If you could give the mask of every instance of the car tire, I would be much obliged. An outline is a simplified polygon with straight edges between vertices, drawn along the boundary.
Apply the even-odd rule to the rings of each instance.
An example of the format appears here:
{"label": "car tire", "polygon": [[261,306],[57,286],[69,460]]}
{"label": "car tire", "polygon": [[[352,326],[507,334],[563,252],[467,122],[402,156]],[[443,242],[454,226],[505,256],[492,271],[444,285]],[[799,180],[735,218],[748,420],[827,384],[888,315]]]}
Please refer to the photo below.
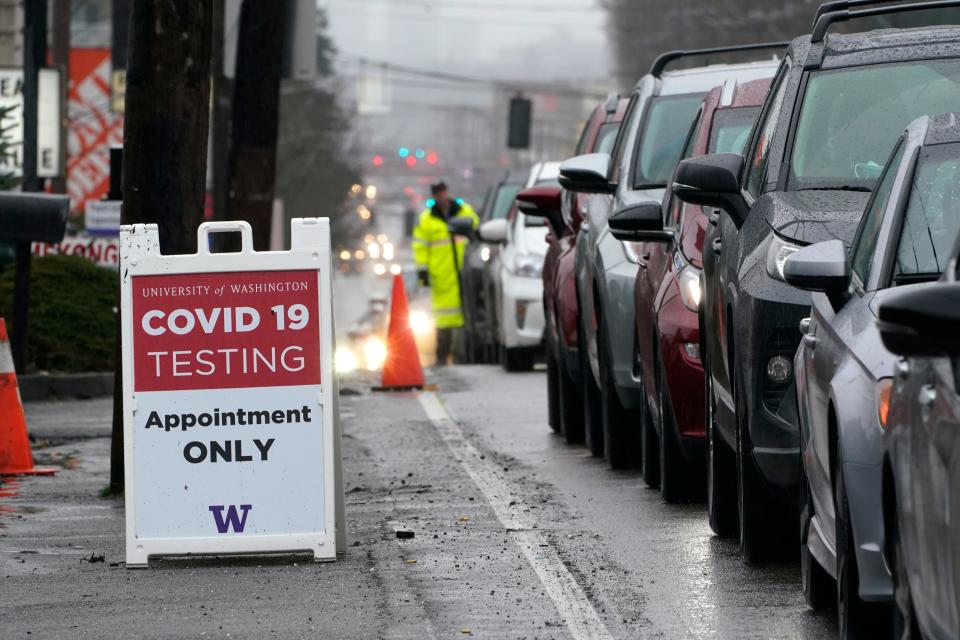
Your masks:
{"label": "car tire", "polygon": [[525,348],[509,348],[501,347],[501,366],[508,372],[523,372],[532,370],[534,365],[534,354],[533,350]]}
{"label": "car tire", "polygon": [[618,395],[608,358],[609,351],[604,332],[600,331],[598,335],[598,352],[601,375],[600,396],[603,431],[604,453],[609,467],[614,470],[639,468],[642,460],[640,454],[641,440],[636,413],[625,408],[622,404]]}
{"label": "car tire", "polygon": [[548,342],[546,355],[547,383],[548,423],[551,430],[555,433],[559,433],[561,429],[561,425],[559,399],[560,384],[559,379],[559,367],[554,352]]}
{"label": "car tire", "polygon": [[584,411],[581,390],[576,383],[567,373],[562,364],[559,368],[558,382],[559,388],[558,393],[560,409],[560,417],[561,430],[566,442],[571,444],[584,442]]}
{"label": "car tire", "polygon": [[643,460],[642,469],[642,476],[646,485],[651,488],[659,488],[660,480],[660,463],[659,440],[653,422],[653,418],[647,405],[646,388],[647,381],[643,381],[642,400],[643,408],[641,412],[641,451]]}
{"label": "car tire", "polygon": [[889,606],[883,603],[864,602],[859,596],[859,575],[855,553],[855,545],[844,479],[842,450],[838,444],[837,453],[835,490],[837,579],[836,586],[837,616],[840,640],[852,640],[858,638],[875,638],[890,634],[888,627],[892,616]]}
{"label": "car tire", "polygon": [[919,629],[908,577],[908,573],[904,557],[899,528],[899,518],[895,509],[891,519],[893,524],[889,533],[891,537],[890,545],[892,570],[894,585],[894,622],[893,637],[897,640],[922,640],[923,636]]}
{"label": "car tire", "polygon": [[580,360],[581,364],[581,394],[583,410],[584,434],[585,444],[594,457],[602,457],[604,453],[602,415],[599,388],[595,381],[589,359],[582,317],[578,335]]}
{"label": "car tire", "polygon": [[725,537],[738,536],[738,511],[736,476],[736,461],[734,453],[718,435],[715,419],[715,400],[709,364],[706,358],[706,349],[701,348],[704,368],[705,390],[706,469],[706,496],[708,519],[711,528],[718,536]]}
{"label": "car tire", "polygon": [[693,480],[693,472],[681,451],[671,402],[665,391],[666,379],[662,361],[659,359],[659,350],[656,357],[657,367],[657,395],[661,420],[661,429],[659,441],[659,462],[661,495],[667,503],[675,503],[692,500],[697,484]]}
{"label": "car tire", "polygon": [[749,441],[748,421],[749,417],[741,374],[742,368],[737,367],[734,373],[734,398],[736,411],[737,433],[736,465],[738,520],[739,537],[741,557],[748,563],[752,564],[762,562],[770,558],[771,540],[776,535],[769,524],[774,511],[765,496],[761,478],[752,456],[752,447]]}
{"label": "car tire", "polygon": [[800,494],[800,502],[801,514],[800,518],[801,538],[800,552],[801,582],[805,600],[810,608],[817,611],[833,610],[836,606],[836,583],[833,579],[812,555],[808,545],[808,539],[814,513],[814,506],[808,480],[801,461]]}

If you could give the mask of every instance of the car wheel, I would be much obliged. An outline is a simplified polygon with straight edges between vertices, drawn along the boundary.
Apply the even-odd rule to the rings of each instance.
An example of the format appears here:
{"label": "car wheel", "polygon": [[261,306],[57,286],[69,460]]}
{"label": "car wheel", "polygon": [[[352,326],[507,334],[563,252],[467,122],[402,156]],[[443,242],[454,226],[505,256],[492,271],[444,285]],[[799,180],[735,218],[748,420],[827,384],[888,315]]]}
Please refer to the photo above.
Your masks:
{"label": "car wheel", "polygon": [[672,405],[665,391],[666,379],[663,364],[658,355],[656,359],[657,363],[657,395],[661,419],[661,429],[659,441],[660,488],[663,499],[669,503],[674,503],[689,500],[694,497],[694,492],[697,485],[692,479],[692,472],[680,448]]}
{"label": "car wheel", "polygon": [[810,551],[808,544],[814,509],[809,483],[801,462],[800,497],[801,516],[800,521],[801,544],[800,549],[801,581],[805,599],[809,607],[818,611],[834,609],[836,602],[836,583],[832,578],[813,556]]}
{"label": "car wheel", "polygon": [[559,369],[554,352],[548,342],[546,358],[547,377],[548,424],[553,432],[559,432],[561,427],[560,422],[559,391]]}
{"label": "car wheel", "polygon": [[707,483],[707,509],[710,528],[719,536],[738,536],[736,469],[736,461],[733,452],[717,434],[715,420],[715,411],[716,403],[709,366],[706,357],[706,350],[702,349],[705,378],[705,412]]}
{"label": "car wheel", "polygon": [[882,603],[869,603],[862,600],[859,595],[859,575],[855,551],[855,546],[844,479],[842,449],[838,446],[835,487],[837,558],[837,581],[836,588],[839,634],[840,640],[852,640],[858,638],[876,638],[890,632],[886,629],[891,617],[889,606]]}
{"label": "car wheel", "polygon": [[619,469],[638,468],[641,462],[640,453],[640,434],[637,417],[634,412],[623,407],[617,392],[611,369],[612,364],[608,362],[608,347],[604,332],[598,332],[599,347],[598,352],[601,374],[601,407],[603,430],[604,453],[610,469]]}
{"label": "car wheel", "polygon": [[559,397],[561,431],[567,443],[582,443],[584,439],[584,411],[581,392],[574,380],[568,375],[564,367],[560,364],[558,373]]}
{"label": "car wheel", "polygon": [[509,348],[501,347],[501,363],[504,369],[509,372],[522,372],[532,370],[534,365],[534,353],[531,349],[523,348]]}
{"label": "car wheel", "polygon": [[894,628],[893,639],[898,640],[922,640],[923,637],[919,629],[910,588],[907,569],[900,536],[898,515],[894,512],[892,519],[893,525],[890,533],[891,539],[890,548],[892,552],[892,557],[894,588]]}
{"label": "car wheel", "polygon": [[646,387],[647,381],[643,381],[642,396],[641,435],[642,433],[641,451],[643,460],[642,473],[645,484],[652,488],[658,488],[660,483],[660,453],[659,440],[653,422],[653,418],[647,404]]}
{"label": "car wheel", "polygon": [[769,505],[762,492],[761,479],[752,457],[752,450],[748,434],[749,417],[743,385],[740,374],[741,370],[738,366],[734,374],[734,396],[737,426],[736,433],[737,441],[736,464],[738,520],[741,556],[747,563],[756,563],[767,559],[770,550],[772,533],[768,525],[772,514]]}
{"label": "car wheel", "polygon": [[[581,361],[581,393],[583,409],[583,415],[585,442],[592,455],[600,458],[604,453],[602,414],[600,398],[600,391],[595,381],[590,364],[585,340],[581,340],[579,350]],[[581,324],[580,336],[586,335]]]}

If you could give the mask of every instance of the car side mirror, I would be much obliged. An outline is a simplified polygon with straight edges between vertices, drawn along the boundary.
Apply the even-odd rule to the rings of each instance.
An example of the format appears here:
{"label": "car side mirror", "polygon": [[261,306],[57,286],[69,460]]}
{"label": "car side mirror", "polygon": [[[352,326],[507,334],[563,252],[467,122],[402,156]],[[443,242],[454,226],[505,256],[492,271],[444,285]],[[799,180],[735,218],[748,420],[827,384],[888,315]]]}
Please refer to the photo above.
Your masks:
{"label": "car side mirror", "polygon": [[957,330],[960,322],[960,282],[938,282],[919,286],[891,294],[880,304],[878,313],[880,334],[885,347],[894,354],[905,356],[960,356],[960,334]]}
{"label": "car side mirror", "polygon": [[502,244],[506,243],[508,235],[508,224],[507,219],[500,219],[490,220],[480,225],[477,234],[482,241],[493,244]]}
{"label": "car side mirror", "polygon": [[452,234],[469,237],[474,236],[474,221],[472,218],[464,216],[457,216],[447,221],[447,225],[448,231]]}
{"label": "car side mirror", "polygon": [[651,201],[647,201],[636,204],[626,206],[614,212],[608,219],[608,225],[613,236],[619,240],[636,242],[643,241],[669,241],[673,236],[672,232],[664,230],[661,204]]}
{"label": "car side mirror", "polygon": [[573,157],[563,162],[560,167],[559,181],[562,187],[572,192],[585,193],[609,194],[616,192],[616,185],[610,182],[608,178],[611,159],[609,154],[603,153],[594,153]]}
{"label": "car side mirror", "polygon": [[743,159],[739,154],[721,153],[683,160],[678,165],[674,176],[673,193],[684,202],[695,205],[719,208],[727,212],[738,229],[742,226],[746,219],[749,209],[741,193],[739,178],[743,165]]}
{"label": "car side mirror", "polygon": [[529,188],[522,191],[516,196],[517,205],[520,212],[529,216],[544,218],[550,226],[555,236],[559,237],[563,232],[566,226],[561,213],[562,201],[562,191],[560,187],[546,186]]}
{"label": "car side mirror", "polygon": [[851,281],[851,267],[846,247],[841,240],[829,240],[804,247],[787,258],[783,267],[783,275],[786,283],[801,290],[826,293],[834,307],[840,306],[845,300]]}

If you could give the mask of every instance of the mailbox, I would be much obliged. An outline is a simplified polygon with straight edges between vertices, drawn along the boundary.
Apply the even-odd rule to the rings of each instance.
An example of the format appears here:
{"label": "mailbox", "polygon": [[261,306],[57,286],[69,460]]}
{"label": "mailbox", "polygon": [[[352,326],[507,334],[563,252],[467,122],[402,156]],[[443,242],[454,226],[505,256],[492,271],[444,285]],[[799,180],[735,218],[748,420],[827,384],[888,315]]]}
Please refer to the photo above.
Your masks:
{"label": "mailbox", "polygon": [[20,193],[2,192],[0,196],[0,240],[18,243],[40,242],[57,243],[61,242],[64,236],[69,209],[69,198],[65,196],[30,193]]}

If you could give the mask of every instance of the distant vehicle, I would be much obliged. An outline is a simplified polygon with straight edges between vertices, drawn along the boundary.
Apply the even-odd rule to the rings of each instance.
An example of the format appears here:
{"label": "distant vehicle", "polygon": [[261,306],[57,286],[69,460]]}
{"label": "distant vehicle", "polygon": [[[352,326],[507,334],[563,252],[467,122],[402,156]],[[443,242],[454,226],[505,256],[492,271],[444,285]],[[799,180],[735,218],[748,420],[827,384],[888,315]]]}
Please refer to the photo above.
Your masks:
{"label": "distant vehicle", "polygon": [[[550,427],[562,433],[569,442],[578,442],[583,440],[583,408],[580,400],[581,366],[578,344],[579,305],[577,299],[575,265],[576,251],[575,247],[590,195],[563,191],[559,212],[561,216],[560,231],[548,234],[548,248],[545,256],[543,272],[546,358]],[[610,152],[628,103],[613,92],[603,103],[596,106],[585,124],[576,148],[576,155],[595,152]]]}
{"label": "distant vehicle", "polygon": [[[638,244],[640,254],[648,256],[645,268],[638,269],[634,292],[637,343],[635,361],[639,376],[654,383],[645,386],[650,415],[658,417],[644,424],[657,432],[646,440],[659,448],[646,459],[659,468],[660,489],[665,501],[672,502],[693,498],[703,491],[705,453],[704,406],[704,375],[700,357],[699,306],[701,297],[700,284],[704,232],[708,224],[708,215],[701,207],[684,203],[668,192],[661,213],[657,204],[646,205],[654,217],[664,216],[664,231]],[[687,138],[681,158],[695,157],[718,152],[742,153],[759,110],[770,86],[770,78],[741,83],[730,79],[706,95]],[[645,224],[634,209],[611,217],[609,224],[613,235],[622,240],[634,242]]]}
{"label": "distant vehicle", "polygon": [[812,607],[828,606],[839,596],[839,608],[847,608],[852,627],[880,633],[879,623],[888,614],[870,603],[892,601],[893,585],[882,551],[884,539],[881,472],[885,449],[882,437],[886,422],[895,357],[883,347],[876,323],[876,307],[887,297],[940,278],[960,227],[960,216],[956,215],[957,180],[960,176],[960,128],[954,115],[921,118],[911,124],[897,143],[860,222],[849,259],[842,241],[819,242],[795,253],[785,261],[784,274],[786,283],[813,292],[811,317],[801,322],[802,340],[795,362],[802,460],[801,491],[801,546],[805,592]]}
{"label": "distant vehicle", "polygon": [[[783,266],[788,257],[805,245],[832,238],[850,244],[867,200],[898,136],[911,121],[928,112],[938,113],[960,104],[960,47],[956,28],[927,28],[826,35],[831,26],[845,19],[863,17],[866,11],[830,11],[826,4],[812,35],[793,39],[744,155],[719,154],[683,161],[677,169],[674,190],[683,201],[723,210],[716,226],[709,226],[704,244],[703,335],[708,387],[708,507],[712,528],[722,534],[739,533],[743,558],[756,561],[792,542],[798,529],[796,504],[800,473],[800,442],[792,359],[801,340],[798,322],[809,314],[810,295],[784,283]],[[849,608],[840,610],[841,635],[852,634]],[[905,4],[869,9],[867,16],[902,10]]]}
{"label": "distant vehicle", "polygon": [[[576,266],[580,324],[580,352],[583,363],[582,390],[586,441],[594,456],[604,455],[612,468],[635,466],[640,460],[642,433],[652,436],[654,430],[642,426],[651,418],[646,408],[645,380],[635,373],[633,357],[636,347],[633,289],[638,270],[647,258],[633,245],[616,240],[609,232],[608,218],[615,213],[645,203],[660,203],[679,157],[688,131],[706,92],[732,78],[742,82],[770,76],[776,60],[734,65],[718,65],[675,71],[664,71],[669,63],[701,52],[675,52],[661,57],[635,88],[611,153],[582,154],[565,162],[562,169],[563,186],[572,191],[602,195],[590,199],[580,237],[576,244]],[[660,480],[652,461],[644,478],[654,487]],[[644,463],[656,456],[657,447],[653,442],[645,454]]]}
{"label": "distant vehicle", "polygon": [[[883,465],[882,488],[885,534],[883,548],[894,580],[896,633],[898,638],[940,640],[960,638],[960,500],[960,332],[960,275],[957,244],[950,251],[951,233],[956,240],[958,223],[957,208],[960,179],[960,114],[931,118],[926,142],[904,180],[915,184],[902,221],[904,248],[897,251],[895,265],[873,264],[874,268],[891,270],[907,282],[920,281],[943,270],[942,282],[899,288],[880,302],[878,310],[880,334],[887,349],[904,358],[895,363],[886,424],[886,454]],[[903,164],[911,164],[905,152]]]}
{"label": "distant vehicle", "polygon": [[[543,219],[521,215],[515,205],[506,218],[487,221],[480,226],[477,234],[484,242],[499,243],[502,249],[489,263],[491,289],[487,291],[488,313],[493,318],[494,336],[502,366],[508,371],[532,370],[537,355],[541,352],[544,329],[542,270],[544,257],[547,249],[546,238],[548,227]],[[557,179],[560,162],[536,163],[531,170],[525,186],[559,186]]]}
{"label": "distant vehicle", "polygon": [[[483,363],[496,361],[497,357],[492,320],[487,314],[490,307],[484,297],[491,287],[487,277],[489,261],[500,251],[500,245],[477,241],[468,243],[461,273],[461,286],[465,316],[464,337],[464,349],[468,363]],[[489,189],[479,214],[481,223],[489,220],[506,218],[513,206],[516,195],[526,183],[528,172],[508,171]]]}

